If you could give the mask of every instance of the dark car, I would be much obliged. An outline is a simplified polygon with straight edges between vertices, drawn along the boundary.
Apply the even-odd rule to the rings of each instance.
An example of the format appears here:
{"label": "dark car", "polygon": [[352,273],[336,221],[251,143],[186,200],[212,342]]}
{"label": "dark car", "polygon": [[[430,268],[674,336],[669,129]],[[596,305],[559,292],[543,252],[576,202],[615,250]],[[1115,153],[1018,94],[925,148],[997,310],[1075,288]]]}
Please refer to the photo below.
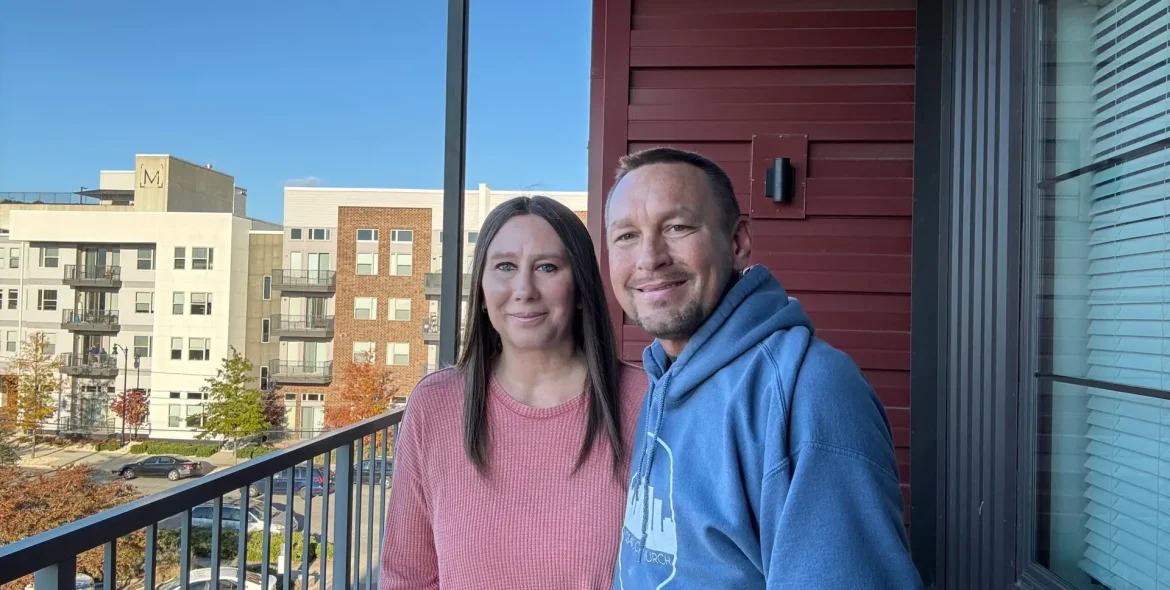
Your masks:
{"label": "dark car", "polygon": [[[311,496],[319,496],[324,494],[325,488],[325,474],[320,468],[313,468],[311,479],[304,466],[295,467],[291,488],[293,495],[302,493],[309,479]],[[288,494],[290,487],[286,472],[282,471],[273,476],[272,484],[273,492],[277,494]],[[254,483],[249,488],[249,494],[254,497],[264,494],[267,487],[267,479]]]}
{"label": "dark car", "polygon": [[388,483],[392,482],[394,461],[391,459],[380,458],[376,459],[365,459],[359,465],[355,465],[355,470],[354,481],[380,483],[384,473]]}
{"label": "dark car", "polygon": [[201,466],[200,462],[177,457],[165,455],[161,456],[152,456],[137,462],[127,464],[111,472],[125,479],[132,479],[136,477],[165,477],[173,481],[201,474]]}

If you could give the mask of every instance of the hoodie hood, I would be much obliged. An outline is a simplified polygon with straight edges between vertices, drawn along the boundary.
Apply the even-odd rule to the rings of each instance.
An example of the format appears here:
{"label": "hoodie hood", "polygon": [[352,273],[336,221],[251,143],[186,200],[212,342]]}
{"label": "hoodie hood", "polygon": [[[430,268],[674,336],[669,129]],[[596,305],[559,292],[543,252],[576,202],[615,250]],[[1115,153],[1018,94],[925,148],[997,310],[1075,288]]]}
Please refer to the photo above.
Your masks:
{"label": "hoodie hood", "polygon": [[[812,339],[813,325],[799,302],[789,296],[766,267],[757,265],[745,269],[738,280],[726,294],[711,315],[688,342],[678,358],[671,363],[661,343],[657,338],[643,353],[643,363],[651,384],[646,401],[647,428],[641,454],[635,458],[634,465],[641,476],[633,483],[635,498],[648,494],[650,473],[658,447],[656,440],[662,427],[665,407],[681,405],[698,386],[740,356],[778,331],[799,327],[807,329],[808,337],[801,340],[803,346]],[[646,540],[649,510],[643,510],[641,541],[644,545]],[[800,350],[797,356],[803,356],[804,350]]]}
{"label": "hoodie hood", "polygon": [[678,358],[671,363],[660,341],[656,340],[643,352],[643,363],[650,380],[652,393],[657,390],[659,382],[670,373],[670,387],[665,393],[669,403],[680,403],[700,384],[729,363],[779,330],[804,326],[813,336],[813,326],[798,300],[789,298],[786,292],[766,267],[756,265],[743,270],[740,278],[725,296],[711,315],[689,341]]}

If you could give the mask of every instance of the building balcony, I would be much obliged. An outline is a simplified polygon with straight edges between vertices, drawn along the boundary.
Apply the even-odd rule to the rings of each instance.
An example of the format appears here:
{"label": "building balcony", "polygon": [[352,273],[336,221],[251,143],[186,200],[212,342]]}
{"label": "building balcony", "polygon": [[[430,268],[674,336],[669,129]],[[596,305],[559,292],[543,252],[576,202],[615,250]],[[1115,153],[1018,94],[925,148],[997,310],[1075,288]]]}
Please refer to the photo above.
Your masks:
{"label": "building balcony", "polygon": [[332,361],[313,363],[273,360],[269,366],[271,378],[280,385],[292,384],[303,385],[327,385],[332,381],[333,373],[333,365]]}
{"label": "building balcony", "polygon": [[61,328],[78,333],[116,333],[120,331],[119,314],[118,310],[84,310],[64,309],[62,313]]}
{"label": "building balcony", "polygon": [[278,314],[271,317],[272,333],[279,338],[314,339],[331,339],[334,334],[334,327],[335,323],[334,316],[323,316],[289,315]]}
{"label": "building balcony", "polygon": [[61,364],[60,372],[66,376],[102,379],[117,377],[118,372],[118,356],[101,353],[97,354],[87,353],[64,353],[58,356]]}
{"label": "building balcony", "polygon": [[[193,577],[218,571],[226,577],[245,570],[257,582],[247,587],[278,588],[280,579],[286,588],[378,588],[380,542],[385,530],[384,507],[389,494],[395,457],[388,447],[404,412],[398,409],[239,464],[189,480],[160,495],[146,497],[57,528],[0,547],[0,585],[33,574],[36,590],[94,587],[103,589],[196,587]],[[127,567],[110,567],[127,561],[122,553],[129,535],[145,532],[145,556]],[[104,566],[89,575],[79,572],[78,556],[96,547],[104,553]],[[300,536],[305,531],[314,542],[310,551],[301,551]],[[363,465],[374,465],[371,478]],[[253,545],[264,551],[248,550]]]}
{"label": "building balcony", "polygon": [[[422,337],[424,344],[439,344],[440,327],[437,314],[432,314],[424,319],[422,327]],[[459,337],[461,340],[465,337],[466,327],[466,318],[461,325]]]}
{"label": "building balcony", "polygon": [[122,285],[121,270],[120,266],[113,265],[109,266],[95,266],[66,264],[64,267],[63,284],[78,288],[111,289],[119,289]]}
{"label": "building balcony", "polygon": [[[426,273],[424,276],[424,294],[427,299],[438,300],[442,289],[442,278],[441,273]],[[469,295],[470,291],[471,274],[464,273],[462,281],[462,297],[466,299]]]}
{"label": "building balcony", "polygon": [[283,292],[290,293],[296,292],[303,293],[332,293],[336,291],[336,272],[327,270],[285,269],[274,269],[273,274],[273,280],[276,287]]}

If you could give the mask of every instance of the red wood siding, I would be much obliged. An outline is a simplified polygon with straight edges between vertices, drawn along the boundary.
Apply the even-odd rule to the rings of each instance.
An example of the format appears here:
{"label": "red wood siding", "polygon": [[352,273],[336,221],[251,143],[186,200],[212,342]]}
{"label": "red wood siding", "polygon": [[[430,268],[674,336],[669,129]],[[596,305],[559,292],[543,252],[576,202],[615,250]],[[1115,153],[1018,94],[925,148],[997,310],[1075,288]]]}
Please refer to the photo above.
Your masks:
{"label": "red wood siding", "polygon": [[[665,144],[697,151],[717,161],[730,174],[745,216],[762,194],[751,195],[752,137],[795,133],[808,138],[804,213],[793,219],[753,218],[754,262],[769,266],[789,292],[803,302],[823,339],[849,353],[870,379],[889,412],[906,499],[909,479],[909,431],[911,231],[914,107],[915,1],[903,0],[594,0],[590,162],[590,226],[605,266],[602,208],[618,158],[627,152]],[[651,338],[628,321],[611,298],[623,357],[636,362]]]}

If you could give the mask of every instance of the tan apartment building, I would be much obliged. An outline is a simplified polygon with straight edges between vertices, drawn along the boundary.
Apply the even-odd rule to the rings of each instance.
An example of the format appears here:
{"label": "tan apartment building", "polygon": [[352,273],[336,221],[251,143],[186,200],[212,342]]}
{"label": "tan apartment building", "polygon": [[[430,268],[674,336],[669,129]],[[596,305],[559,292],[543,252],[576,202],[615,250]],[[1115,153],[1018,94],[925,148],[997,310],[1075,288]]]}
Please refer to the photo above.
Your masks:
{"label": "tan apartment building", "polygon": [[[273,269],[274,285],[280,292],[280,310],[272,320],[273,332],[279,339],[279,354],[270,364],[270,373],[288,404],[297,404],[294,428],[309,436],[324,428],[324,410],[330,392],[340,387],[348,367],[363,358],[387,366],[394,380],[399,398],[405,398],[419,379],[436,368],[436,347],[438,340],[438,296],[441,288],[442,190],[289,187],[285,189],[283,264]],[[496,191],[484,184],[466,193],[463,271],[468,272],[483,219],[500,203],[530,191]],[[567,205],[585,220],[586,192],[539,192]]]}
{"label": "tan apartment building", "polygon": [[100,172],[99,188],[64,194],[0,193],[0,287],[0,338],[3,364],[9,366],[30,334],[41,331],[60,360],[63,381],[56,415],[44,426],[82,435],[109,434],[120,426],[109,407],[118,392],[131,387],[148,391],[149,419],[144,431],[153,438],[186,439],[198,433],[205,396],[200,390],[233,348],[248,357],[259,370],[272,353],[259,344],[263,325],[249,317],[252,299],[262,295],[262,278],[254,277],[280,258],[281,225],[246,218],[247,190],[236,186],[233,176],[167,155],[136,155],[133,170]]}

